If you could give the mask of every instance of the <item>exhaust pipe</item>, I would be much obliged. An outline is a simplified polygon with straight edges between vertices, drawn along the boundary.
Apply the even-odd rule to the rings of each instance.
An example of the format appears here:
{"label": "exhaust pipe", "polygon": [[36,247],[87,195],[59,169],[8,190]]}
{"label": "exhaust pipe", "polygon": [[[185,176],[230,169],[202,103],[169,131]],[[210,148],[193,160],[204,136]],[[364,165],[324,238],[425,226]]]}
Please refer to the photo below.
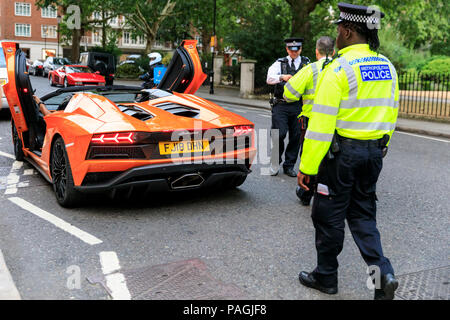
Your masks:
{"label": "exhaust pipe", "polygon": [[185,189],[198,187],[203,184],[205,180],[200,174],[196,173],[191,173],[193,174],[186,174],[176,179],[170,184],[172,189],[176,190],[179,189]]}

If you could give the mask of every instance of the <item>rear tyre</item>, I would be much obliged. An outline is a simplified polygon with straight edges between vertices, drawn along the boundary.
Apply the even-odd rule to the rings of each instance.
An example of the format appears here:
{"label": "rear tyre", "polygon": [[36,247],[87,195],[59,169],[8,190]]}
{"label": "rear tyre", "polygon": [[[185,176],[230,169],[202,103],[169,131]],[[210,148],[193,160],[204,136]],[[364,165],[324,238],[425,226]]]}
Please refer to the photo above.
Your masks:
{"label": "rear tyre", "polygon": [[49,82],[50,86],[54,87],[55,85],[53,82],[52,76],[50,74],[49,76]]}
{"label": "rear tyre", "polygon": [[225,187],[228,189],[233,189],[238,187],[244,183],[247,177],[247,175],[243,175],[245,176],[237,176],[232,178],[226,182]]}
{"label": "rear tyre", "polygon": [[53,187],[57,201],[63,207],[73,207],[80,203],[82,199],[82,194],[75,189],[70,164],[63,139],[58,137],[52,147],[51,160],[51,174],[53,182]]}
{"label": "rear tyre", "polygon": [[18,161],[23,161],[24,159],[24,155],[22,143],[19,136],[15,125],[13,120],[11,120],[12,132],[12,136],[13,140],[14,148],[15,159]]}

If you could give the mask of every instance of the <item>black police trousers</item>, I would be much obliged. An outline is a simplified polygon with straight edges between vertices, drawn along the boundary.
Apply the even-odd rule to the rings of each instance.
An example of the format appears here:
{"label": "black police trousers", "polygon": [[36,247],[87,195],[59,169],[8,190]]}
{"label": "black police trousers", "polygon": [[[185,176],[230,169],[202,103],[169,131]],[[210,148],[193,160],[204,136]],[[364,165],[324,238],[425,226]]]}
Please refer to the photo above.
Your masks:
{"label": "black police trousers", "polygon": [[[322,285],[329,287],[337,286],[337,278],[338,262],[337,258],[343,247],[345,219],[346,219],[354,240],[364,260],[368,266],[378,266],[380,270],[380,275],[394,272],[390,262],[383,254],[379,231],[376,226],[376,184],[382,168],[382,150],[379,140],[366,141],[349,139],[338,137],[340,151],[336,153],[334,159],[325,158],[320,167],[317,179],[319,184],[328,186],[328,196],[315,192],[312,210],[312,218],[316,233],[315,238],[317,254],[317,266],[312,273]],[[323,185],[318,191],[324,190]]]}
{"label": "black police trousers", "polygon": [[[301,134],[297,116],[301,113],[301,102],[289,103],[278,102],[272,109],[272,129],[279,129],[279,135],[278,143],[279,147],[279,163],[282,163],[282,154],[285,152],[285,160],[282,167],[286,169],[293,168],[297,160],[300,146],[300,136]],[[289,142],[285,150],[284,140],[289,132]],[[273,145],[275,146],[276,141],[273,141]]]}

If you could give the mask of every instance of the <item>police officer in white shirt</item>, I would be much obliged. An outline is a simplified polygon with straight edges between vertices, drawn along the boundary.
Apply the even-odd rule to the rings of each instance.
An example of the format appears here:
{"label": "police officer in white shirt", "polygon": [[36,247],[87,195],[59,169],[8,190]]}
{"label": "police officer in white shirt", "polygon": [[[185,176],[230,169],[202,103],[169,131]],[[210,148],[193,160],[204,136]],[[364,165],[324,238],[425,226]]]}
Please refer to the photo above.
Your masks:
{"label": "police officer in white shirt", "polygon": [[[271,65],[268,71],[266,83],[270,85],[274,85],[274,96],[271,100],[272,110],[272,129],[279,129],[279,137],[278,141],[272,140],[272,158],[270,171],[271,175],[277,175],[279,170],[279,166],[282,161],[282,155],[286,150],[283,166],[284,173],[291,177],[296,177],[297,174],[294,168],[299,153],[301,132],[297,117],[301,112],[302,100],[291,103],[287,103],[283,98],[284,86],[288,80],[304,66],[310,63],[310,59],[301,55],[303,38],[289,38],[284,40],[288,56],[279,59]],[[289,141],[285,151],[284,144],[284,139],[289,132]],[[276,157],[276,149],[273,147],[279,145],[278,156],[278,160]]]}

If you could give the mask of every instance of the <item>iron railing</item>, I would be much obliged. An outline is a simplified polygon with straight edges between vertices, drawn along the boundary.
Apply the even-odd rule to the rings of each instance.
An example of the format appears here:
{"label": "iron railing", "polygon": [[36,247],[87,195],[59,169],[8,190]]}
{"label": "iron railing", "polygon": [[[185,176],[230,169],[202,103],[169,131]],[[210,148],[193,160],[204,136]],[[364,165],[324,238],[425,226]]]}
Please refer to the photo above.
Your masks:
{"label": "iron railing", "polygon": [[399,73],[399,80],[400,98],[399,113],[400,113],[416,116],[422,116],[438,118],[450,118],[450,112],[449,89],[450,85],[449,80],[450,74],[412,73]]}

